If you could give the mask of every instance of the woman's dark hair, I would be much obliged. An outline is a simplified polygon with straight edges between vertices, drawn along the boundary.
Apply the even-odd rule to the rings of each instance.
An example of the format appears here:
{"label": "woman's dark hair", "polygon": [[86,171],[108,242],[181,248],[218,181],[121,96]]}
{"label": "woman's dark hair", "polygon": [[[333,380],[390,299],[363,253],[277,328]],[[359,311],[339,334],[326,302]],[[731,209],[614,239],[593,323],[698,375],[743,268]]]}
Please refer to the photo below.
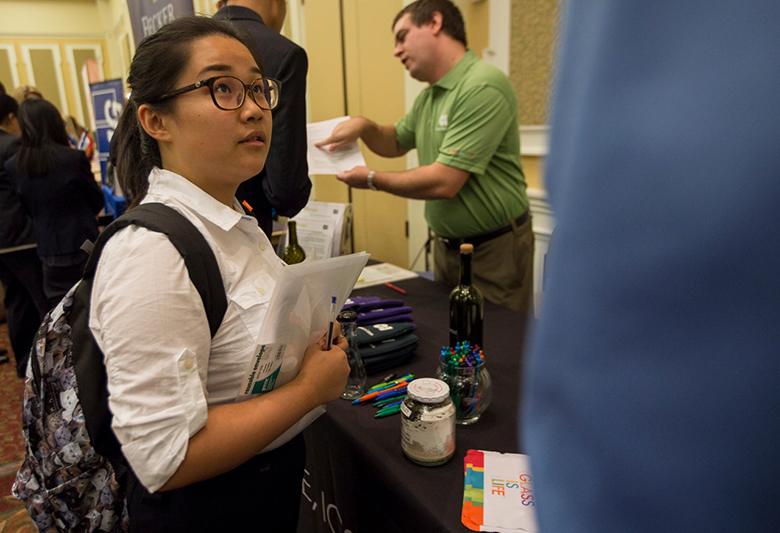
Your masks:
{"label": "woman's dark hair", "polygon": [[117,177],[131,207],[138,205],[148,190],[148,174],[154,166],[162,166],[158,143],[143,130],[137,118],[137,112],[140,105],[147,104],[160,111],[168,111],[172,104],[171,100],[159,102],[161,97],[174,89],[179,76],[188,64],[191,52],[190,44],[195,40],[215,34],[220,34],[235,39],[250,48],[230,23],[209,18],[192,16],[180,18],[164,26],[155,33],[145,38],[137,48],[131,64],[127,82],[131,90],[130,98],[122,112],[116,129],[111,140],[111,159],[116,161]]}
{"label": "woman's dark hair", "polygon": [[14,98],[9,95],[5,94],[0,94],[0,123],[4,122],[7,119],[9,115],[18,116],[18,104]]}
{"label": "woman's dark hair", "polygon": [[64,122],[57,108],[47,100],[35,98],[25,100],[19,105],[18,118],[21,131],[21,137],[16,166],[18,173],[33,177],[43,176],[53,169],[55,163],[54,152],[57,145],[68,147],[69,144]]}
{"label": "woman's dark hair", "polygon": [[391,29],[393,29],[400,18],[409,13],[414,26],[419,27],[433,20],[433,14],[438,11],[442,16],[442,30],[451,37],[460,42],[467,47],[467,41],[464,21],[461,13],[457,6],[449,0],[418,0],[406,6],[397,14],[392,23]]}

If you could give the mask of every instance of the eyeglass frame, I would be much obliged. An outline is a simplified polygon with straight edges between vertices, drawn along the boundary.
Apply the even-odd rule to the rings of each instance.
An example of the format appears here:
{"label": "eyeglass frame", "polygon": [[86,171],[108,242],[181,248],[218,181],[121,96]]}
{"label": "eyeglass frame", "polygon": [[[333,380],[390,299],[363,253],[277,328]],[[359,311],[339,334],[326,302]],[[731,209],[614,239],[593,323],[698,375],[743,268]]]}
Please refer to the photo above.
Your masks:
{"label": "eyeglass frame", "polygon": [[[273,78],[267,77],[260,77],[253,80],[249,84],[245,83],[239,77],[228,75],[218,75],[202,80],[196,82],[187,86],[176,89],[168,93],[157,99],[153,103],[159,103],[175,97],[198,89],[204,87],[208,87],[213,103],[218,109],[226,111],[234,111],[241,108],[245,104],[247,93],[258,107],[263,110],[268,111],[275,109],[278,105],[281,92],[281,82]],[[233,78],[242,84],[244,91],[241,103],[237,107],[230,109],[226,109],[218,104],[214,91],[214,82],[221,78]],[[263,93],[263,99],[269,107],[265,107],[258,102],[250,89],[258,80],[262,80],[266,82],[275,84],[279,95],[276,104],[272,107]]]}

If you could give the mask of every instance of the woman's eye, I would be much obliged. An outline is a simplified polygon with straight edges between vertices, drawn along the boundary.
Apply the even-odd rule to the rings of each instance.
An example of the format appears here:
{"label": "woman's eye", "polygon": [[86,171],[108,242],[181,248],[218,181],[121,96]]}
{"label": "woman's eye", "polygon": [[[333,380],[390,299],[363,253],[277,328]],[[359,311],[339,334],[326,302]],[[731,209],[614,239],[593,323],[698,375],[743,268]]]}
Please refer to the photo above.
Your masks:
{"label": "woman's eye", "polygon": [[224,94],[230,94],[232,91],[231,87],[228,84],[224,83],[218,83],[214,85],[214,90],[217,92]]}
{"label": "woman's eye", "polygon": [[262,86],[258,84],[259,85],[253,85],[251,88],[252,91],[254,95],[259,95],[264,93],[263,88]]}

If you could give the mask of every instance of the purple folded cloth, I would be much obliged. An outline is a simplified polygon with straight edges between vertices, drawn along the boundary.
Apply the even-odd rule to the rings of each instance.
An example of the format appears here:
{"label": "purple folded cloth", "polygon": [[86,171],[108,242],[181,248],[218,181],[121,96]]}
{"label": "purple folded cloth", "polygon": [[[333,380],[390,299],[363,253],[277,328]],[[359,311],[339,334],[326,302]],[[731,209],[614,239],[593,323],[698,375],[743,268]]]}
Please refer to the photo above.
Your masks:
{"label": "purple folded cloth", "polygon": [[377,296],[355,296],[348,299],[342,309],[350,309],[359,312],[363,312],[375,309],[383,309],[403,306],[404,302],[400,300],[393,300],[383,299]]}
{"label": "purple folded cloth", "polygon": [[400,314],[407,314],[412,312],[412,308],[409,306],[396,306],[398,307],[382,308],[378,308],[367,311],[358,311],[358,322],[362,319],[360,318],[372,320],[378,318],[388,317]]}
{"label": "purple folded cloth", "polygon": [[363,305],[368,305],[372,303],[378,302],[382,299],[377,296],[354,296],[347,299],[341,310],[357,310]]}
{"label": "purple folded cloth", "polygon": [[357,324],[360,326],[382,323],[414,322],[411,313],[407,313],[405,314],[400,314],[382,318],[383,317],[369,318],[371,317],[358,318]]}

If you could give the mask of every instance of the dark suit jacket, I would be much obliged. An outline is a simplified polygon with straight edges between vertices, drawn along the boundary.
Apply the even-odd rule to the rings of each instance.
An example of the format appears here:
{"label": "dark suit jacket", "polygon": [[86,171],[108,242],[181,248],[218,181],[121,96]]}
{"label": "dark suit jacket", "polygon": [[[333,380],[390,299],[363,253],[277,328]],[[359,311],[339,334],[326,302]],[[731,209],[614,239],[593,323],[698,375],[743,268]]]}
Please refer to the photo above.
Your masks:
{"label": "dark suit jacket", "polygon": [[93,177],[88,160],[82,151],[63,146],[56,145],[53,149],[56,162],[52,171],[43,176],[33,177],[22,175],[16,169],[17,156],[12,157],[5,165],[5,170],[14,180],[23,205],[32,218],[38,247],[38,255],[43,258],[76,254],[86,238],[94,241],[98,234],[95,216],[103,206],[103,196]]}
{"label": "dark suit jacket", "polygon": [[19,197],[15,189],[15,185],[8,174],[4,169],[4,164],[18,151],[18,138],[0,129],[0,248],[4,248],[33,243],[34,239],[32,222],[22,205]]}
{"label": "dark suit jacket", "polygon": [[265,168],[260,174],[241,184],[237,194],[239,200],[246,200],[252,207],[262,229],[270,236],[272,225],[271,212],[274,208],[278,214],[290,217],[298,213],[307,203],[311,188],[311,182],[308,175],[306,127],[306,77],[308,66],[307,56],[302,48],[264,24],[260,16],[250,9],[239,6],[225,6],[217,12],[214,18],[230,21],[246,39],[253,54],[266,76],[281,81],[280,101],[273,113],[273,129],[271,145]]}

